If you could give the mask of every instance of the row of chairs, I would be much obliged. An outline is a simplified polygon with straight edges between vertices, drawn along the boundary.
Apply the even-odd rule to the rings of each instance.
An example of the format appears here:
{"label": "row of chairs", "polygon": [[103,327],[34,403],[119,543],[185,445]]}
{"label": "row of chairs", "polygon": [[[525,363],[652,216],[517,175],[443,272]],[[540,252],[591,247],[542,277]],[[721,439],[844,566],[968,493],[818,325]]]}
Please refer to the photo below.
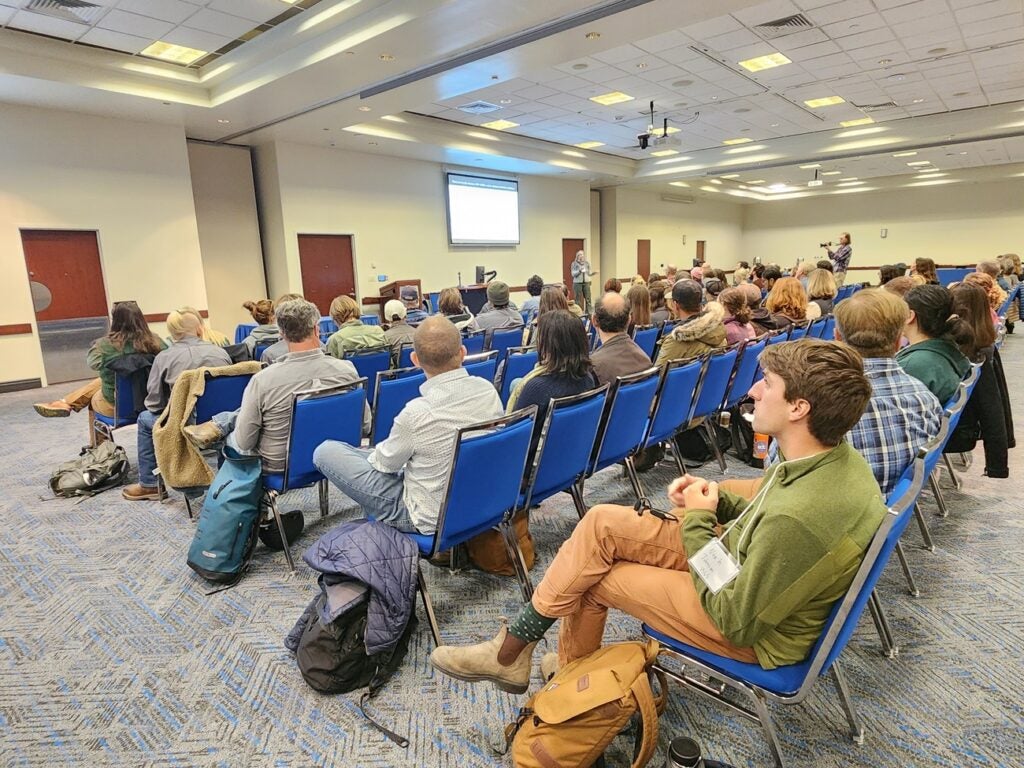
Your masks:
{"label": "row of chairs", "polygon": [[[326,339],[332,334],[338,330],[338,326],[331,317],[325,316],[321,318],[319,325],[319,334],[322,342],[326,343]],[[236,326],[234,340],[235,344],[242,344],[246,337],[257,327],[257,323],[241,323]],[[366,314],[359,317],[362,323],[368,325],[380,325],[380,318],[374,314]]]}

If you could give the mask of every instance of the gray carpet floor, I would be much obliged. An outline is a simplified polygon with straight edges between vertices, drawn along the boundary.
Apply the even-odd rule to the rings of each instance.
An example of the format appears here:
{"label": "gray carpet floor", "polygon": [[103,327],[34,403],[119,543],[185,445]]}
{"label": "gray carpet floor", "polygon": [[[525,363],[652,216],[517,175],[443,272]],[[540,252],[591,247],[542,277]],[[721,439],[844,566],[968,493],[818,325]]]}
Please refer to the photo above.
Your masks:
{"label": "gray carpet floor", "polygon": [[[363,722],[356,695],[322,696],[307,687],[281,641],[316,588],[313,573],[303,564],[289,577],[282,554],[259,548],[251,571],[236,588],[215,595],[184,563],[193,528],[179,495],[163,503],[123,501],[116,490],[79,502],[50,498],[46,482],[54,466],[76,455],[85,438],[85,416],[42,421],[29,404],[62,395],[63,388],[0,395],[0,511],[0,766],[111,765],[154,766],[498,766],[512,763],[492,750],[522,700],[485,685],[470,685],[435,675],[426,660],[433,644],[423,621],[401,669],[370,707],[379,720],[411,740],[407,750],[394,746]],[[923,595],[911,599],[894,562],[879,587],[902,652],[894,659],[881,657],[877,637],[866,615],[842,658],[868,735],[863,745],[852,744],[830,679],[823,678],[804,705],[774,709],[785,752],[793,766],[1024,766],[1022,527],[1024,520],[1019,481],[1024,465],[1020,448],[1011,452],[1011,480],[985,479],[980,460],[962,473],[963,489],[956,492],[942,479],[951,514],[943,520],[925,499],[937,551],[925,552],[913,524],[903,539]],[[425,566],[443,634],[451,642],[475,641],[493,634],[500,616],[515,616],[520,595],[513,580],[469,570],[458,573]],[[770,759],[759,728],[675,688],[661,726],[661,750],[651,765],[663,765],[665,743],[675,735],[691,735],[703,744],[706,755],[740,766],[768,765]],[[538,548],[537,580],[576,520],[569,496],[559,496],[533,512],[532,527]],[[282,507],[306,510],[308,527],[294,548],[297,556],[329,527],[359,514],[351,502],[334,490],[329,518],[319,521],[313,492],[289,493]],[[1024,340],[1010,336],[1003,351],[1018,424],[1024,423]],[[616,469],[599,474],[587,485],[587,502],[628,500],[628,484]],[[638,622],[613,612],[606,639],[637,639]],[[666,463],[643,477],[649,491],[665,504],[664,487],[674,474]],[[616,740],[608,765],[629,765],[627,739]],[[134,463],[134,427],[118,433]],[[729,475],[751,476],[753,472],[732,459]],[[720,480],[716,466],[702,474]]]}

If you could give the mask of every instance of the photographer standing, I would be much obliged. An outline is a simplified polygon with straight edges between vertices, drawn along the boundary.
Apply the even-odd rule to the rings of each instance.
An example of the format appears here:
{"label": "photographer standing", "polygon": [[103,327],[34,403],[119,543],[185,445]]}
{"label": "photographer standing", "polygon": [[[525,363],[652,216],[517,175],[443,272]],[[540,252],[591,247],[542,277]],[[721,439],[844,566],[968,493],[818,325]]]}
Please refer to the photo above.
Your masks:
{"label": "photographer standing", "polygon": [[851,238],[849,232],[842,232],[839,238],[839,247],[833,251],[830,247],[833,243],[824,243],[820,246],[825,248],[833,266],[834,276],[837,287],[842,286],[844,283],[848,266],[852,256]]}
{"label": "photographer standing", "polygon": [[574,297],[580,305],[584,307],[584,311],[588,316],[592,311],[591,290],[590,279],[593,273],[589,262],[586,258],[584,251],[580,250],[576,253],[574,261],[570,264],[570,272],[572,277]]}

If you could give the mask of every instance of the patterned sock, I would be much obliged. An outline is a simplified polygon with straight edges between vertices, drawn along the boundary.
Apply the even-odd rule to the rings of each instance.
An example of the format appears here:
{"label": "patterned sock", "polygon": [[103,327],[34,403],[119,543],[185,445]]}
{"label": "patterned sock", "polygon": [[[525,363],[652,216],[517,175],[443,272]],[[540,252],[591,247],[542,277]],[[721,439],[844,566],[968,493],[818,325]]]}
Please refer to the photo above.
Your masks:
{"label": "patterned sock", "polygon": [[540,640],[549,628],[555,623],[556,619],[543,616],[536,610],[530,601],[524,608],[509,628],[508,633],[528,643]]}

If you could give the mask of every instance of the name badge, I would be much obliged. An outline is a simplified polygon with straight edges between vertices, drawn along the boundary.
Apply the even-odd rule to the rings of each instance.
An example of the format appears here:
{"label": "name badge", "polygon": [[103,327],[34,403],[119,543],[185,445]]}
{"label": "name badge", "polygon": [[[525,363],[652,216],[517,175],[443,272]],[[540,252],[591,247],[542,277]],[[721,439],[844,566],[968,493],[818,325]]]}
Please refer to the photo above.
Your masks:
{"label": "name badge", "polygon": [[705,583],[712,594],[716,594],[725,586],[735,579],[741,568],[722,543],[720,539],[714,538],[688,560],[689,569],[697,574]]}

